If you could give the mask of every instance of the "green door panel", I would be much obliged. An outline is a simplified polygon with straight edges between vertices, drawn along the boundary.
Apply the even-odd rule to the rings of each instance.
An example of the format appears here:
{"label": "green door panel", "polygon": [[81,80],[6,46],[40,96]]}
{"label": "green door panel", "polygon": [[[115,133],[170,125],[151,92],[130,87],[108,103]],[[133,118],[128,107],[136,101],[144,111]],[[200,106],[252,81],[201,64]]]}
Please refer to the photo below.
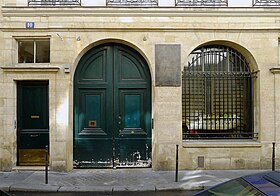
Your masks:
{"label": "green door panel", "polygon": [[150,140],[146,140],[142,138],[128,138],[124,139],[121,139],[116,142],[119,143],[119,154],[118,158],[119,166],[122,167],[130,167],[128,166],[137,167],[145,167],[150,166],[151,150]]}
{"label": "green door panel", "polygon": [[137,80],[136,79],[140,80],[143,79],[143,78],[140,71],[133,61],[133,60],[126,56],[122,56],[121,63],[121,71],[120,69],[121,74],[120,75],[122,80],[128,79],[132,80],[131,79]]}
{"label": "green door panel", "polygon": [[108,167],[112,166],[113,161],[112,160],[112,139],[102,139],[85,138],[81,139],[77,139],[75,140],[74,153],[75,157],[74,161],[74,165],[77,167]]}
{"label": "green door panel", "polygon": [[[99,80],[104,78],[104,69],[103,71],[104,65],[103,57],[102,53],[95,56],[94,55],[94,59],[89,59],[88,62],[92,62],[88,64],[83,71],[83,79],[86,80],[94,79],[95,80]],[[93,62],[95,63],[92,63]]]}
{"label": "green door panel", "polygon": [[[48,87],[48,81],[24,81],[18,82],[17,89],[17,135],[18,157],[18,165],[43,165],[44,163],[42,160],[42,153],[46,145],[49,145],[49,128]],[[28,159],[24,158],[28,156]]]}
{"label": "green door panel", "polygon": [[[139,165],[140,162],[148,163],[151,159],[151,110],[150,73],[147,65],[142,56],[130,48],[119,44],[105,44],[89,50],[81,59],[76,69],[74,81],[74,158],[76,167],[98,167],[102,166],[109,167],[129,165]],[[140,158],[135,157],[138,152]]]}
{"label": "green door panel", "polygon": [[127,128],[135,128],[140,127],[141,121],[141,113],[142,115],[141,108],[141,95],[137,94],[135,95],[126,95],[124,101],[124,126]]}
{"label": "green door panel", "polygon": [[21,112],[19,121],[20,121],[19,125],[21,129],[35,129],[39,130],[42,129],[48,129],[48,112],[45,112],[49,110],[48,109],[47,101],[48,97],[47,92],[47,87],[45,86],[34,85],[25,83],[24,85],[20,85],[20,89],[19,89],[21,97],[20,104],[21,105],[20,112]]}
{"label": "green door panel", "polygon": [[108,83],[111,79],[106,77],[107,73],[112,71],[111,69],[113,68],[106,66],[108,62],[107,56],[113,54],[107,54],[111,52],[107,47],[100,47],[97,49],[93,52],[90,51],[84,55],[80,61],[76,71],[75,77],[75,81],[79,84],[85,85],[87,83],[91,85],[88,86],[93,87],[91,83],[97,83],[102,84],[106,86],[105,82],[109,79]]}
{"label": "green door panel", "polygon": [[112,138],[112,134],[110,130],[111,129],[107,129],[106,119],[106,115],[108,114],[110,108],[106,108],[106,91],[101,89],[94,90],[90,89],[80,89],[79,92],[79,102],[78,109],[79,107],[79,112],[77,116],[78,123],[76,124],[78,132],[77,130],[75,133],[75,137],[81,137],[83,138],[88,137],[92,138],[93,137],[97,138],[101,137],[106,138]]}
{"label": "green door panel", "polygon": [[147,110],[149,109],[145,103],[150,101],[146,100],[149,98],[146,95],[146,90],[144,89],[124,89],[120,90],[119,89],[119,94],[118,98],[119,104],[118,103],[119,108],[118,108],[120,116],[122,117],[118,127],[119,131],[118,135],[116,135],[117,139],[119,136],[120,138],[127,137],[132,137],[150,138],[150,125],[151,127],[150,121],[146,119],[148,118],[149,120],[150,116],[150,112]]}
{"label": "green door panel", "polygon": [[21,149],[45,149],[45,146],[48,145],[49,141],[49,134],[47,129],[45,132],[39,131],[41,132],[32,132],[34,131],[22,132],[20,134],[20,139],[19,146],[17,146]]}

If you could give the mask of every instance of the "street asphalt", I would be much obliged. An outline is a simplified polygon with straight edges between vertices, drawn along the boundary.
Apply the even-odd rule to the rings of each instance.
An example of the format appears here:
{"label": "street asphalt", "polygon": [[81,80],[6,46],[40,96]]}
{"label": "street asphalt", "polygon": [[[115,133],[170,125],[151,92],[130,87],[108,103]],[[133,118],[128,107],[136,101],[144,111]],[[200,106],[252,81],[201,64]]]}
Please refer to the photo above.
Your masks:
{"label": "street asphalt", "polygon": [[146,168],[144,169],[75,169],[72,171],[67,173],[50,171],[48,174],[48,184],[46,184],[44,171],[27,171],[17,170],[10,172],[0,172],[0,190],[3,190],[7,192],[62,192],[92,192],[113,193],[130,191],[131,192],[145,191],[149,192],[154,191],[197,191],[240,176],[251,174],[266,170],[198,170],[188,171],[190,170],[179,171],[178,182],[175,182],[175,171],[154,171],[150,168]]}

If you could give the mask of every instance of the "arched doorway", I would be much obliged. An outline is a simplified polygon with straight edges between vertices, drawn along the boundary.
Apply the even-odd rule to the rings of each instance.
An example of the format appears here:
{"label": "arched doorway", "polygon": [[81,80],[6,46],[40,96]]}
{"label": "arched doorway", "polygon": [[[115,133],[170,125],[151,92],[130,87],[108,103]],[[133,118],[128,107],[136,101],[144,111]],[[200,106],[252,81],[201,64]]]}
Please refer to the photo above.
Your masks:
{"label": "arched doorway", "polygon": [[127,46],[119,44],[103,44],[88,51],[80,60],[77,67],[74,78],[74,167],[125,167],[129,166],[134,167],[138,167],[142,166],[147,167],[151,165],[151,79],[149,69],[145,60],[138,52]]}

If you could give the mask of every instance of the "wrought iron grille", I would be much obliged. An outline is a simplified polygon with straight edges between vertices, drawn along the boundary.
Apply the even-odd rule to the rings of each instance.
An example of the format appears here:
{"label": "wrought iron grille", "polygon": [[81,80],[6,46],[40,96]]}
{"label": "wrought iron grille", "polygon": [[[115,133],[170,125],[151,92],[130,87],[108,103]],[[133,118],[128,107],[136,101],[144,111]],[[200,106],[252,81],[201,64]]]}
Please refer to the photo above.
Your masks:
{"label": "wrought iron grille", "polygon": [[107,5],[110,6],[158,6],[158,0],[107,0]]}
{"label": "wrought iron grille", "polygon": [[190,54],[188,64],[184,69],[182,73],[182,105],[183,139],[209,139],[230,138],[234,139],[247,138],[252,138],[256,137],[253,132],[253,85],[254,77],[245,58],[235,50],[229,47],[212,45],[212,46],[204,47],[197,49]]}
{"label": "wrought iron grille", "polygon": [[197,7],[195,6],[202,7],[227,7],[228,5],[228,0],[176,0],[176,6],[182,6]]}
{"label": "wrought iron grille", "polygon": [[266,6],[271,7],[276,6],[280,6],[280,0],[253,0],[253,6],[256,7],[264,7]]}
{"label": "wrought iron grille", "polygon": [[81,0],[28,0],[28,6],[81,6]]}

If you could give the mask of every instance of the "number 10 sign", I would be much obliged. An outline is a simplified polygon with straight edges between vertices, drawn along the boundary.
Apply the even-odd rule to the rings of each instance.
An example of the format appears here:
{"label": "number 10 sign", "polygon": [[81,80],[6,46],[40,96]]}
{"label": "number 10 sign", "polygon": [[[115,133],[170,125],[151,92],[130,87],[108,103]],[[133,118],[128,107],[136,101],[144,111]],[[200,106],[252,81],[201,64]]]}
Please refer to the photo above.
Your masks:
{"label": "number 10 sign", "polygon": [[35,27],[35,23],[33,22],[26,22],[26,28],[34,28]]}

